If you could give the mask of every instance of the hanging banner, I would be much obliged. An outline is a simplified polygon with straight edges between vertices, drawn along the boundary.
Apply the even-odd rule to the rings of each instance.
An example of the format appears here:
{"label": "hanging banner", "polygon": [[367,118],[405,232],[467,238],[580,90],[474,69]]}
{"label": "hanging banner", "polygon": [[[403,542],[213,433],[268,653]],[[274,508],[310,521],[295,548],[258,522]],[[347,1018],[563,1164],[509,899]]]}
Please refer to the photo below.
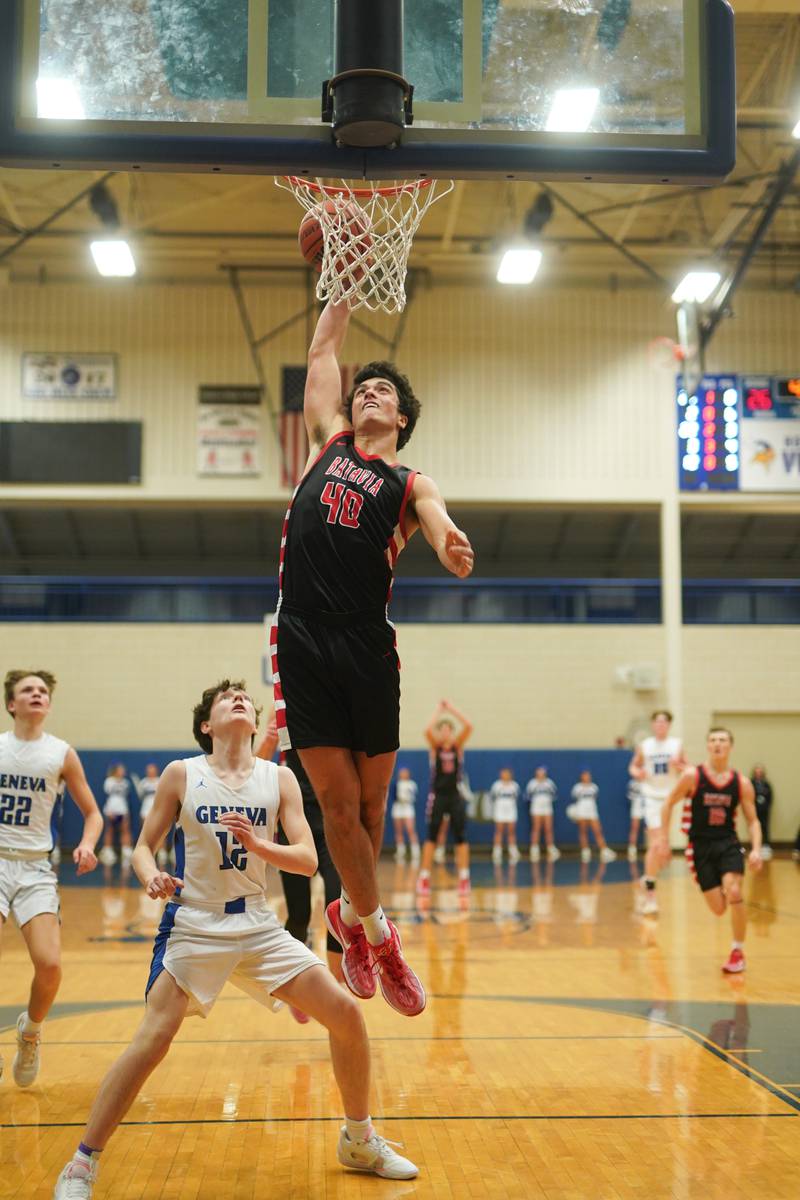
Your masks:
{"label": "hanging banner", "polygon": [[26,398],[59,399],[116,399],[116,356],[112,354],[84,354],[27,352],[22,355],[22,395]]}
{"label": "hanging banner", "polygon": [[258,388],[229,386],[203,386],[199,390],[197,430],[197,475],[244,476],[256,476],[261,474],[261,431],[260,392]]}

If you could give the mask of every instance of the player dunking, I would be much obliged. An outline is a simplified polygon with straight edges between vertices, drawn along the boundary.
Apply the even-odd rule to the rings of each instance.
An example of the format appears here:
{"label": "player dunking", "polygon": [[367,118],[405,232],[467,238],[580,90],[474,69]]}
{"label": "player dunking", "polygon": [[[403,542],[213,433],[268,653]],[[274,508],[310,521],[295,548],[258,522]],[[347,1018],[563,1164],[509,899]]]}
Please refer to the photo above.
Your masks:
{"label": "player dunking", "polygon": [[288,508],[282,540],[278,616],[272,631],[276,710],[282,749],[296,749],[323,810],[326,840],[342,880],[341,898],[326,910],[328,926],[344,948],[343,969],[350,990],[364,1000],[375,994],[377,976],[384,997],[398,1012],[411,1016],[425,1008],[425,989],[403,958],[400,937],[380,905],[375,865],[381,848],[387,795],[399,743],[399,662],[387,609],[395,559],[418,527],[445,567],[460,578],[472,572],[473,552],[466,535],[456,528],[433,481],[396,462],[396,453],[411,437],[421,408],[407,379],[389,362],[371,362],[359,370],[343,406],[339,358],[350,316],[346,305],[328,304],[321,314],[309,351],[304,413],[311,451],[306,470]]}
{"label": "player dunking", "polygon": [[[253,756],[252,745],[257,723],[255,706],[241,683],[225,680],[205,690],[194,710],[193,732],[204,754],[170,763],[161,776],[153,808],[145,822],[133,856],[133,867],[150,897],[168,899],[155,942],[143,1020],[131,1044],[104,1077],[77,1150],[58,1178],[53,1200],[90,1200],[102,1151],[150,1074],[164,1058],[186,1015],[208,1016],[227,979],[269,1009],[278,998],[316,1019],[328,1029],[334,1071],[346,1116],[336,1151],[342,1165],[388,1178],[410,1179],[418,1170],[375,1133],[369,1116],[370,1056],[365,1026],[359,1006],[304,944],[281,926],[265,897],[267,864],[309,876],[317,869],[312,833],[304,817],[299,785],[289,770]],[[154,854],[174,820],[176,824],[176,876],[159,870]],[[278,845],[273,837],[279,818],[288,844]]]}
{"label": "player dunking", "polygon": [[22,932],[34,969],[28,1005],[16,1023],[17,1052],[12,1065],[13,1080],[22,1088],[33,1083],[39,1071],[41,1027],[53,1003],[61,981],[59,900],[56,877],[47,858],[53,844],[52,819],[55,805],[64,783],[84,817],[82,837],[72,856],[79,876],[97,867],[94,849],[104,824],[75,749],[43,730],[56,681],[50,671],[9,670],[4,681],[5,707],[14,720],[13,732],[0,733],[0,932],[11,914]]}
{"label": "player dunking", "polygon": [[661,826],[662,807],[676,776],[686,765],[681,740],[670,735],[672,714],[665,710],[657,710],[651,716],[652,735],[644,739],[637,748],[629,766],[629,775],[640,782],[647,841],[647,848],[642,886],[644,890],[641,912],[646,915],[655,915],[658,911],[656,885],[660,856],[654,844]]}
{"label": "player dunking", "polygon": [[736,810],[740,804],[749,826],[751,845],[748,861],[754,871],[761,869],[761,827],[757,816],[752,782],[728,765],[734,738],[728,729],[716,727],[708,732],[706,761],[702,765],[686,769],[663,805],[662,818],[654,843],[657,853],[663,862],[669,859],[668,829],[671,808],[684,800],[684,829],[688,836],[687,857],[709,908],[719,917],[730,907],[733,938],[731,952],[722,970],[728,973],[739,973],[745,970],[744,945],[747,918],[742,896],[742,882],[745,852],[736,834]]}

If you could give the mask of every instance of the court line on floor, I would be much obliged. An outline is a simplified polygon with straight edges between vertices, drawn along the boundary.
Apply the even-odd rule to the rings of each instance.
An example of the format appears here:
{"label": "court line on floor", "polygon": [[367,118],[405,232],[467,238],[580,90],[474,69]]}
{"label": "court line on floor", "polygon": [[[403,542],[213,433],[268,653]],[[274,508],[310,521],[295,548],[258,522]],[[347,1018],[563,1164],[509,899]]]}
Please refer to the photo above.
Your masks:
{"label": "court line on floor", "polygon": [[[399,1116],[373,1115],[372,1120],[377,1123],[418,1121],[423,1122],[472,1121],[481,1122],[495,1121],[518,1122],[522,1121],[543,1122],[549,1121],[658,1120],[710,1120],[796,1118],[794,1113],[714,1112],[710,1113],[618,1114],[484,1114],[452,1115],[406,1114]],[[342,1123],[342,1116],[322,1116],[299,1117],[271,1116],[267,1117],[235,1118],[177,1118],[169,1120],[132,1120],[120,1122],[122,1127],[163,1126],[195,1126],[253,1124],[265,1125],[280,1124],[313,1124]],[[38,1122],[14,1124],[0,1124],[0,1129],[32,1129],[85,1128],[85,1121],[65,1122]]]}
{"label": "court line on floor", "polygon": [[[637,1035],[527,1035],[515,1036],[503,1035],[471,1036],[467,1035],[427,1036],[369,1036],[370,1043],[386,1042],[397,1043],[422,1042],[426,1043],[452,1041],[468,1043],[486,1041],[514,1042],[531,1041],[627,1040],[648,1041],[682,1040],[683,1034],[654,1033]],[[171,1047],[191,1045],[220,1045],[245,1044],[249,1045],[266,1044],[328,1044],[328,1037],[291,1038],[269,1038],[217,1039],[176,1039],[171,1043]],[[56,1041],[48,1039],[42,1046],[72,1046],[76,1047],[106,1045],[130,1045],[131,1038],[112,1040],[79,1040],[67,1039]],[[0,1040],[0,1045],[11,1047],[16,1045],[16,1039]]]}

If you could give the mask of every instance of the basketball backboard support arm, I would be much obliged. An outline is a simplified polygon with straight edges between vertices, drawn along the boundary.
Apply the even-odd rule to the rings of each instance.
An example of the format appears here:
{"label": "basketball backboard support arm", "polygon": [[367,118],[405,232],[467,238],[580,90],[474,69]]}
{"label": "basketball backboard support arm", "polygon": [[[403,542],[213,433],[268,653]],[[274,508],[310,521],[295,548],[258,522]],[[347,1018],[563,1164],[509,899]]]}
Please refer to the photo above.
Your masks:
{"label": "basketball backboard support arm", "polygon": [[[287,174],[357,179],[480,178],[708,183],[726,177],[735,163],[735,87],[733,13],[726,0],[685,0],[684,6],[658,5],[658,16],[685,17],[672,36],[665,18],[658,54],[671,47],[677,66],[675,97],[683,106],[674,128],[666,118],[629,118],[620,96],[631,61],[624,39],[640,35],[635,7],[614,60],[621,82],[602,120],[584,133],[551,132],[544,127],[549,94],[567,78],[572,58],[561,45],[558,77],[548,75],[547,61],[534,63],[537,71],[525,109],[508,109],[503,86],[513,51],[505,26],[481,52],[481,0],[449,0],[462,13],[457,74],[463,97],[429,105],[439,116],[425,119],[425,91],[407,62],[409,81],[415,88],[415,124],[403,132],[396,149],[337,146],[331,128],[319,122],[319,92],[325,73],[321,69],[312,102],[294,119],[268,116],[307,102],[249,93],[238,99],[185,98],[169,77],[160,81],[171,102],[164,111],[152,108],[142,92],[142,112],[121,109],[117,95],[82,119],[58,120],[37,115],[35,83],[44,70],[74,70],[69,53],[75,51],[65,19],[56,55],[41,49],[54,32],[42,32],[39,0],[6,0],[0,7],[0,165],[23,167]],[[267,24],[272,0],[249,0],[251,22]],[[87,20],[102,25],[102,5],[86,0]],[[168,75],[164,46],[158,43],[152,53],[153,63]],[[96,93],[102,92],[102,61],[90,61]],[[520,61],[535,57],[535,43],[525,43]],[[106,30],[104,49],[114,51],[117,44]],[[581,19],[566,12],[563,21]],[[505,4],[493,8],[506,16]],[[57,14],[58,0],[47,11]]]}

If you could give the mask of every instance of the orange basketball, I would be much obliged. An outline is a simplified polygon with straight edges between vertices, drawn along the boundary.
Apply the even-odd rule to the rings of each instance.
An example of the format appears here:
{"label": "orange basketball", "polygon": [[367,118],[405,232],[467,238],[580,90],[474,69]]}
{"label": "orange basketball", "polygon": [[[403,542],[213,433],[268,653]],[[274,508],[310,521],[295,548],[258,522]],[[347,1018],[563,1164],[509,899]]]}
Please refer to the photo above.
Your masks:
{"label": "orange basketball", "polygon": [[[345,253],[337,263],[337,270],[342,271],[345,265],[351,265],[357,262],[360,255],[372,246],[372,240],[369,234],[370,223],[368,215],[356,204],[350,202],[339,208],[332,199],[327,199],[306,214],[301,223],[298,235],[299,246],[304,259],[317,270],[321,271],[324,249],[324,236],[321,221],[325,221],[335,234],[337,243],[341,247],[351,244],[357,254]],[[358,267],[355,273],[356,278],[363,277],[363,267]]]}
{"label": "orange basketball", "polygon": [[324,239],[321,224],[315,212],[308,212],[304,217],[299,228],[298,239],[300,250],[305,260],[319,272],[321,268],[324,248]]}

